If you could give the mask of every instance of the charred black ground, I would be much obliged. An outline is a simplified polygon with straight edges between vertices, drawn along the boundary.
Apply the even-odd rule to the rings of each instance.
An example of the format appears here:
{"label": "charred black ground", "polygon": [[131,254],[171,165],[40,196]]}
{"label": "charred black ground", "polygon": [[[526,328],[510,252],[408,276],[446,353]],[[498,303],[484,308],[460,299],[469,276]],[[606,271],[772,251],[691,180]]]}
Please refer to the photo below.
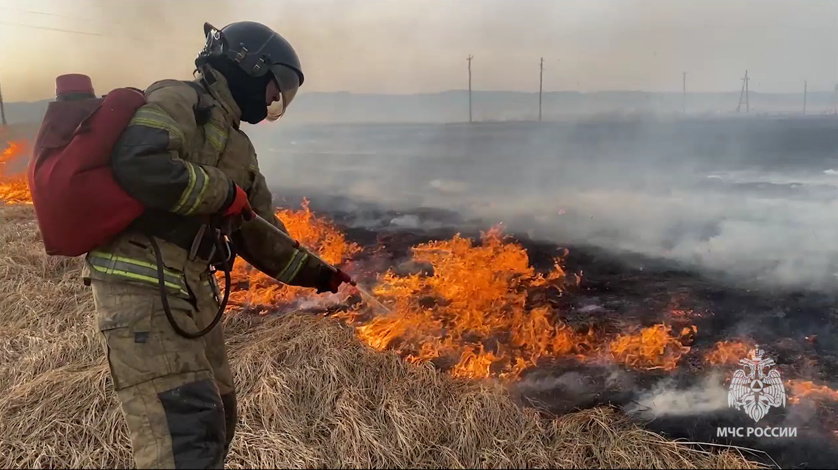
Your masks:
{"label": "charred black ground", "polygon": [[[716,427],[754,427],[753,421],[741,411],[717,406],[712,410],[682,414],[657,414],[644,412],[641,399],[666,382],[666,390],[682,391],[700,386],[702,380],[715,372],[726,392],[731,374],[738,366],[708,366],[701,358],[717,341],[751,338],[777,363],[784,380],[802,379],[836,388],[838,367],[838,312],[837,293],[760,288],[719,273],[698,272],[682,265],[628,253],[615,254],[591,246],[566,246],[530,239],[526,234],[507,234],[527,249],[530,262],[536,269],[549,269],[553,258],[563,249],[569,249],[563,264],[567,272],[581,273],[581,285],[550,300],[567,324],[581,328],[593,325],[603,331],[618,330],[623,325],[649,326],[664,321],[675,329],[694,324],[698,331],[676,371],[638,371],[623,367],[587,365],[571,359],[546,362],[527,372],[510,388],[520,403],[539,408],[548,415],[608,404],[625,410],[649,428],[674,438],[742,446],[766,451],[782,468],[838,468],[838,402],[806,400],[771,410],[758,426],[798,427],[797,438],[718,438]],[[380,246],[375,261],[384,267],[389,260],[395,261],[409,257],[411,246],[429,241],[449,238],[456,233],[476,238],[488,226],[480,221],[466,220],[451,211],[428,209],[389,211],[377,207],[352,205],[352,210],[340,210],[346,200],[311,197],[311,209],[334,220],[346,233],[348,239],[366,247]],[[302,198],[290,195],[278,202],[283,206],[297,207]],[[681,317],[670,315],[672,307],[688,313]],[[403,220],[409,220],[411,227],[404,227]]]}

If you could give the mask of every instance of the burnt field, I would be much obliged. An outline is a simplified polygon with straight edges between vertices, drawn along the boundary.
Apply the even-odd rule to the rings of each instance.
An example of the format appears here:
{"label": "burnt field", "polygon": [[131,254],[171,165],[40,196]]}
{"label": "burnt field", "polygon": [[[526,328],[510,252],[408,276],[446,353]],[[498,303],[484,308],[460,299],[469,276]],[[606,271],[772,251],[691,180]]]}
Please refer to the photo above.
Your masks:
{"label": "burnt field", "polygon": [[[708,452],[700,446],[673,442],[642,428],[611,407],[590,408],[552,418],[516,404],[503,384],[490,378],[490,370],[472,354],[452,368],[440,362],[467,350],[454,342],[435,360],[437,368],[415,363],[417,358],[374,349],[390,349],[376,328],[348,327],[354,313],[368,314],[350,288],[334,296],[319,296],[308,290],[275,284],[237,260],[231,302],[223,321],[239,396],[239,424],[228,464],[232,468],[309,468],[313,467],[404,468],[557,468],[756,468],[733,449]],[[80,261],[45,257],[31,206],[5,203],[0,206],[0,236],[4,247],[0,286],[8,307],[1,310],[0,398],[0,463],[7,468],[125,468],[130,466],[130,442],[111,385],[96,330],[92,298],[79,280]],[[383,246],[361,253],[334,226],[307,210],[281,209],[278,213],[292,233],[329,260],[352,270],[367,283],[377,275],[358,271],[362,266],[373,267],[375,257],[385,263],[399,253]],[[426,285],[470,253],[479,257],[493,253],[459,243],[458,254],[435,268]],[[400,319],[411,319],[411,302],[419,296],[385,296]],[[466,312],[445,301],[443,288],[435,306],[430,295],[422,295],[424,304],[441,314]],[[430,354],[437,344],[420,323],[415,325]],[[521,261],[517,247],[495,243],[510,261]],[[538,313],[515,318],[522,327]],[[528,354],[527,348],[513,348],[510,353]],[[514,300],[517,293],[504,291],[506,300]],[[488,320],[499,319],[487,308]],[[503,343],[492,346],[500,354]]]}
{"label": "burnt field", "polygon": [[[383,311],[347,285],[339,294],[318,296],[304,289],[282,286],[237,260],[226,323],[232,330],[231,348],[246,399],[244,443],[260,442],[258,453],[243,447],[235,465],[310,466],[351,462],[361,466],[423,466],[430,449],[458,449],[439,453],[443,466],[554,465],[643,467],[736,466],[742,462],[728,452],[716,458],[655,437],[636,425],[674,438],[747,447],[768,453],[745,454],[748,458],[783,467],[836,467],[838,447],[838,382],[834,324],[838,249],[838,166],[831,157],[838,152],[838,120],[822,119],[650,123],[494,124],[435,126],[326,126],[285,130],[268,142],[255,140],[282,219],[292,236],[352,274],[386,306]],[[31,212],[10,207],[4,234],[10,246],[4,288],[17,307],[3,316],[9,347],[1,363],[12,379],[0,385],[10,396],[0,404],[12,432],[1,453],[22,465],[90,466],[91,462],[124,463],[127,447],[88,322],[92,307],[82,290],[31,297],[42,285],[70,286],[77,265],[44,258]],[[750,383],[752,404],[781,387],[785,401],[757,421],[728,403],[735,374],[758,348],[781,378]],[[793,437],[719,436],[717,428],[796,429]],[[3,175],[4,203],[25,206],[29,193],[14,175]],[[72,418],[59,390],[77,371],[72,403],[100,405]],[[310,440],[363,427],[369,447],[343,447],[354,439]],[[80,330],[51,332],[36,312],[53,311]],[[298,424],[296,440],[288,441],[282,422],[308,416],[314,409],[320,418]],[[19,343],[54,340],[56,347],[46,356]],[[398,374],[424,374],[443,385],[417,385]],[[26,154],[24,145],[7,146],[4,158],[13,163]],[[101,428],[118,430],[104,451],[97,439]],[[31,428],[36,410],[47,421],[72,425]],[[296,391],[278,401],[276,377]],[[413,434],[388,448],[393,432]],[[309,393],[320,401],[318,406],[295,401]],[[525,414],[528,435],[514,437]],[[311,371],[319,371],[322,383],[312,389]],[[491,400],[470,390],[494,389]],[[67,432],[80,436],[81,442],[68,443]],[[448,386],[463,387],[463,394],[446,392]],[[312,430],[327,421],[330,433]]]}
{"label": "burnt field", "polygon": [[[836,343],[836,292],[735,286],[725,274],[698,272],[683,263],[636,254],[614,253],[602,248],[535,240],[523,233],[507,233],[525,250],[532,268],[547,273],[558,253],[565,273],[579,279],[554,290],[528,287],[524,310],[531,314],[538,306],[549,306],[549,320],[542,327],[561,324],[572,330],[573,344],[566,352],[546,351],[518,375],[503,380],[519,403],[542,410],[547,416],[605,405],[617,407],[644,426],[672,438],[744,446],[769,453],[756,459],[785,468],[834,468],[838,459],[838,383],[834,380],[838,366]],[[480,238],[480,220],[465,220],[453,212],[441,210],[389,211],[366,206],[366,220],[378,219],[375,229],[351,226],[359,213],[329,212],[327,208],[341,206],[336,198],[314,198],[310,201],[312,210],[341,224],[348,240],[370,248],[352,258],[358,277],[374,286],[377,278],[363,275],[373,266],[390,266],[402,274],[412,270],[431,276],[432,267],[404,268],[414,246],[434,240],[448,240],[457,233],[476,240]],[[717,428],[755,426],[745,412],[728,407],[727,396],[733,373],[755,343],[776,361],[787,395],[786,407],[772,408],[758,426],[797,428],[797,437],[718,437]],[[511,339],[496,331],[479,339],[460,337],[463,342],[483,345],[498,358],[511,353],[503,347]],[[457,360],[442,354],[430,361],[450,373]],[[427,229],[401,227],[399,222],[408,218],[420,220]],[[619,352],[616,337],[631,338],[628,355]],[[423,306],[436,310],[444,300],[428,298]],[[458,319],[448,318],[444,334],[449,336]],[[361,317],[360,325],[374,324],[374,317]],[[503,371],[489,368],[487,376],[503,376]],[[397,351],[402,347],[397,340],[386,346]],[[387,305],[394,305],[386,294],[381,297]],[[297,204],[294,196],[288,196],[286,203]],[[494,321],[488,311],[486,321]]]}
{"label": "burnt field", "polygon": [[[487,368],[476,376],[501,377],[520,402],[554,415],[605,404],[618,407],[638,422],[672,437],[764,449],[782,467],[834,467],[838,453],[838,394],[835,322],[838,258],[838,121],[831,117],[804,119],[693,120],[680,122],[519,123],[434,126],[326,126],[284,130],[282,141],[275,139],[276,160],[262,156],[268,175],[276,167],[275,191],[280,205],[296,206],[305,195],[315,213],[329,216],[344,229],[348,239],[368,248],[356,256],[359,274],[393,269],[398,275],[432,275],[434,261],[410,261],[413,246],[433,240],[449,240],[457,233],[478,241],[481,232],[498,223],[526,253],[527,261],[538,272],[548,274],[561,253],[562,287],[546,288],[512,282],[505,288],[527,294],[503,298],[508,306],[520,301],[527,315],[547,309],[546,321],[526,317],[527,331],[511,320],[483,319],[489,330],[477,335],[455,334],[456,314],[438,314],[452,299],[443,295],[423,297],[419,305],[396,308],[402,313],[425,307],[437,313],[403,321],[426,336],[398,333],[400,321],[384,322],[375,330],[375,315],[352,318],[368,336],[365,342],[399,352],[403,357],[427,359],[456,376],[466,363]],[[745,412],[728,406],[729,381],[756,344],[776,363],[787,395],[786,407],[772,408],[758,426],[797,428],[797,437],[718,437],[717,428],[755,426]],[[488,317],[515,318],[516,309],[497,309],[490,301],[468,304],[466,316],[481,308]],[[528,366],[498,365],[523,354]],[[450,282],[467,282],[469,269],[454,273]],[[426,321],[438,326],[423,330],[415,325]],[[488,258],[476,263],[497,264],[501,258]],[[424,296],[428,284],[411,291]],[[451,348],[454,336],[461,348]]]}

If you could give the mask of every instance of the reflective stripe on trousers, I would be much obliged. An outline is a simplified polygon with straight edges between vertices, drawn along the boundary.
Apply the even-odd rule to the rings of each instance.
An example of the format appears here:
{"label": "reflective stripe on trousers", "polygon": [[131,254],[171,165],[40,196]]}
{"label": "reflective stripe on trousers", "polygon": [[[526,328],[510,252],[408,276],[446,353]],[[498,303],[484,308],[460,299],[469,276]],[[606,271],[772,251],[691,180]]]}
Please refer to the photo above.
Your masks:
{"label": "reflective stripe on trousers", "polygon": [[[158,270],[156,265],[148,262],[120,256],[105,252],[94,250],[88,254],[87,259],[92,269],[100,273],[121,277],[131,280],[149,283],[155,285],[159,285]],[[178,291],[182,294],[189,295],[183,278],[180,274],[163,267],[163,273],[165,286]]]}

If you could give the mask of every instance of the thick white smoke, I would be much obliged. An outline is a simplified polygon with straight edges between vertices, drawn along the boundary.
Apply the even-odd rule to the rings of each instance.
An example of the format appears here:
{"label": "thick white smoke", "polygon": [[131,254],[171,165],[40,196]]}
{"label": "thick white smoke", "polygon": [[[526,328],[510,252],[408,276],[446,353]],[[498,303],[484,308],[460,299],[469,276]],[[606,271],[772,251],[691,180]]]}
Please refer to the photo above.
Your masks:
{"label": "thick white smoke", "polygon": [[624,408],[630,415],[638,415],[646,419],[652,419],[670,416],[677,417],[698,416],[722,410],[728,407],[727,390],[724,386],[724,374],[718,371],[713,371],[698,382],[687,388],[681,389],[675,387],[673,379],[665,379],[658,383],[650,390],[641,394],[636,401]]}
{"label": "thick white smoke", "polygon": [[[262,166],[277,193],[293,190],[312,195],[337,195],[383,207],[409,210],[424,206],[454,210],[465,219],[481,219],[486,225],[502,222],[511,230],[562,244],[588,244],[613,250],[634,252],[717,273],[733,282],[751,286],[788,286],[828,290],[834,288],[838,271],[838,178],[829,172],[838,166],[829,156],[838,154],[838,121],[826,117],[810,121],[769,121],[634,122],[527,125],[502,124],[284,128],[280,134],[255,132],[256,144],[274,149],[261,155]],[[403,215],[390,223],[411,229],[428,228],[440,221]]]}

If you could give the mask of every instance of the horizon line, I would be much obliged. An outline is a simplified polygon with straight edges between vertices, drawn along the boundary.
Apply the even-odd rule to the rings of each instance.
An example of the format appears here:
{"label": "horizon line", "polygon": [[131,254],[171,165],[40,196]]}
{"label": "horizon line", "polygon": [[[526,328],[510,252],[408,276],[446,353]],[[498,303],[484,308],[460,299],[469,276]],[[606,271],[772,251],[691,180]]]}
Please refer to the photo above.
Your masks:
{"label": "horizon line", "polygon": [[[567,94],[586,95],[623,93],[628,94],[663,95],[673,95],[677,96],[739,94],[739,90],[723,91],[697,91],[693,92],[671,91],[654,91],[623,89],[611,89],[591,91],[565,90],[543,91],[542,95],[555,94]],[[415,92],[393,93],[356,92],[343,90],[333,91],[313,91],[300,93],[301,96],[308,95],[329,95],[387,96],[398,97],[435,95],[458,93],[469,93],[468,89],[450,89],[433,92]],[[499,90],[472,90],[471,94],[486,93],[497,93],[531,95],[538,95],[539,91]],[[762,92],[750,90],[750,95],[803,95],[804,91],[790,92]],[[32,101],[17,100],[13,101],[6,101],[6,104],[31,104],[53,100],[53,96]],[[838,90],[807,90],[807,94],[838,94]]]}

